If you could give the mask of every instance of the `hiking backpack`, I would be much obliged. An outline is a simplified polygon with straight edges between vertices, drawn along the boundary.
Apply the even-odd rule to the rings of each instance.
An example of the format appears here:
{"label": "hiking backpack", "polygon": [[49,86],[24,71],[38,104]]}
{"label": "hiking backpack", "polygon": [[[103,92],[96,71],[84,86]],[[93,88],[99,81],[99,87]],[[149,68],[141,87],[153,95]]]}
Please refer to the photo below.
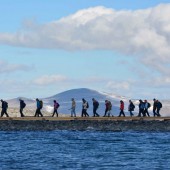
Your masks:
{"label": "hiking backpack", "polygon": [[162,104],[163,103],[159,102],[160,104],[160,108],[162,108]]}
{"label": "hiking backpack", "polygon": [[150,109],[151,105],[148,101],[148,109],[149,107]]}
{"label": "hiking backpack", "polygon": [[40,104],[40,109],[44,108],[43,107],[43,101],[41,99]]}
{"label": "hiking backpack", "polygon": [[89,105],[87,101],[87,108],[89,108]]}
{"label": "hiking backpack", "polygon": [[26,106],[26,103],[24,101],[23,103],[23,108],[27,107]]}

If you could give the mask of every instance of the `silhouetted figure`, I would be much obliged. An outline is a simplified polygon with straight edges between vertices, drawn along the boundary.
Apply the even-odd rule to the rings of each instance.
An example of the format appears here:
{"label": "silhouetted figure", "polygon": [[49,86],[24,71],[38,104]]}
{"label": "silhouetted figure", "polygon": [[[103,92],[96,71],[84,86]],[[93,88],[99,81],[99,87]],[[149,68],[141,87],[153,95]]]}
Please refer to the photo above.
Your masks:
{"label": "silhouetted figure", "polygon": [[144,117],[146,116],[144,112],[145,105],[143,101],[141,100],[139,100],[139,112],[138,117],[141,117],[142,114]]}
{"label": "silhouetted figure", "polygon": [[122,114],[125,118],[124,107],[124,103],[121,99],[120,104],[120,113],[118,117],[121,117]]}
{"label": "silhouetted figure", "polygon": [[160,109],[162,108],[162,104],[158,99],[157,102],[157,113],[158,117],[162,116],[160,114]]}
{"label": "silhouetted figure", "polygon": [[9,117],[8,112],[7,114],[8,104],[5,100],[4,102],[1,98],[2,106],[1,116],[2,118],[5,113],[6,117]]}
{"label": "silhouetted figure", "polygon": [[58,118],[58,109],[60,105],[59,104],[56,100],[52,101],[54,102],[54,109],[52,117],[54,117],[55,113]]}
{"label": "silhouetted figure", "polygon": [[131,100],[129,100],[129,103],[128,110],[130,113],[131,118],[133,116],[135,115],[131,112],[134,111],[135,107],[135,106]]}
{"label": "silhouetted figure", "polygon": [[36,101],[37,107],[34,117],[39,117],[39,114],[42,118],[43,117],[43,113],[42,115],[41,110],[43,107],[43,102],[41,101],[37,98]]}
{"label": "silhouetted figure", "polygon": [[76,103],[74,99],[75,98],[70,99],[72,100],[71,111],[71,117],[76,117],[76,110],[75,112],[76,107]]}
{"label": "silhouetted figure", "polygon": [[93,98],[92,100],[93,102],[93,117],[99,117],[99,113],[98,115],[97,110],[99,106],[99,102]]}
{"label": "silhouetted figure", "polygon": [[111,115],[114,116],[111,114],[112,106],[112,105],[110,101],[106,100],[105,101],[105,113],[103,117],[107,117],[106,116],[110,117]]}
{"label": "silhouetted figure", "polygon": [[20,103],[20,113],[21,117],[24,117],[23,110],[26,106],[26,105],[24,101],[25,100],[19,99]]}
{"label": "silhouetted figure", "polygon": [[146,99],[144,102],[144,107],[145,105],[144,110],[144,114],[148,116],[149,118],[150,116],[148,110],[151,105],[150,104]]}
{"label": "silhouetted figure", "polygon": [[85,117],[83,116],[88,117],[89,117],[89,113],[88,115],[87,110],[89,107],[89,105],[87,101],[83,98],[82,101],[83,102],[82,105],[82,115],[80,116]]}
{"label": "silhouetted figure", "polygon": [[154,103],[153,104],[153,116],[156,117],[154,116],[159,116],[159,114],[157,112],[157,104],[158,104],[156,99],[153,99]]}

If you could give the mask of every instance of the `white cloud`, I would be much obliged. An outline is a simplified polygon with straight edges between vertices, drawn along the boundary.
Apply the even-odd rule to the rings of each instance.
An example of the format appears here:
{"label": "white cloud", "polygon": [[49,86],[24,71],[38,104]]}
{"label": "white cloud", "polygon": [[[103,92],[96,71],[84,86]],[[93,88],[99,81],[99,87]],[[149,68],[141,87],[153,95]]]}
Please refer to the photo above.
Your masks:
{"label": "white cloud", "polygon": [[66,81],[67,79],[67,77],[62,75],[44,75],[40,77],[33,81],[34,83],[34,84],[42,86],[47,85],[53,85],[57,83],[62,83]]}
{"label": "white cloud", "polygon": [[6,61],[0,60],[0,73],[12,73],[18,71],[28,71],[33,69],[33,67],[22,64],[13,64],[9,63]]}
{"label": "white cloud", "polygon": [[41,25],[35,23],[27,22],[22,30],[20,30],[14,34],[10,33],[0,33],[0,44],[37,48],[51,48],[69,50],[92,50],[99,49],[112,50],[129,56],[133,56],[137,58],[139,62],[152,69],[167,75],[170,73],[170,67],[166,64],[170,64],[170,19],[170,4],[161,4],[155,7],[146,9],[130,11],[131,10],[122,10],[118,11],[113,9],[109,9],[104,7],[97,7],[81,10],[74,14],[63,18],[62,19]]}

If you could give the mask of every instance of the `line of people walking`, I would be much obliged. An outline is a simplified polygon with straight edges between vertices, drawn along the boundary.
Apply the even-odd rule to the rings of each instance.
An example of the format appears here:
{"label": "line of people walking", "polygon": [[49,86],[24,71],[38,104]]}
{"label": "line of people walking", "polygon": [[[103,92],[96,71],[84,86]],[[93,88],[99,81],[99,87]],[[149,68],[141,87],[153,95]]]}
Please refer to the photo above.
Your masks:
{"label": "line of people walking", "polygon": [[[146,100],[142,101],[140,98],[138,108],[139,106],[139,112],[137,116],[138,117],[146,117],[146,116],[150,117],[149,111],[148,110],[151,106],[151,104]],[[162,103],[159,100],[153,99],[153,116],[156,117],[160,117],[160,111],[162,107]],[[105,109],[103,117],[109,117],[114,116],[112,113],[112,105],[111,101],[107,100],[105,100]],[[34,117],[43,117],[43,115],[41,111],[43,107],[43,101],[37,98],[36,101],[36,109]],[[89,104],[83,97],[82,102],[82,110],[81,117],[89,117],[89,115],[87,111],[89,108]],[[93,106],[93,117],[98,117],[100,116],[98,112],[97,114],[97,111],[99,107],[99,102],[94,98],[92,98]],[[7,118],[9,116],[7,112],[8,107],[8,103],[5,101],[1,99],[2,105],[1,117],[3,117],[5,114]],[[56,115],[57,118],[59,116],[58,111],[58,107],[59,109],[60,105],[55,99],[53,102],[53,107],[54,107],[52,115],[53,118]],[[72,101],[70,111],[71,109],[71,117],[76,117],[76,102],[74,98],[72,98],[71,101]],[[19,110],[21,118],[22,117],[24,117],[23,111],[26,106],[26,104],[23,99],[19,99],[20,105],[20,110]],[[125,105],[123,100],[120,100],[120,111],[118,117],[122,117],[121,116],[125,117],[125,111],[124,113]],[[130,114],[131,117],[134,116],[133,111],[135,110],[135,106],[131,99],[129,101],[128,110]]]}

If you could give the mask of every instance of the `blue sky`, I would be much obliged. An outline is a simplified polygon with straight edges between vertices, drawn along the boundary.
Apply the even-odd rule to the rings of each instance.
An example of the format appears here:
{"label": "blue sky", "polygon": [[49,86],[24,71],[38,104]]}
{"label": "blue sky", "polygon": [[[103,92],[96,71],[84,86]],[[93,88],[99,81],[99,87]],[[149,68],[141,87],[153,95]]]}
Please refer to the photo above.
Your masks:
{"label": "blue sky", "polygon": [[47,97],[66,90],[74,88],[80,88],[84,87],[106,92],[113,93],[133,98],[157,98],[166,99],[170,97],[167,91],[170,91],[170,64],[169,60],[170,30],[170,15],[168,11],[170,10],[170,1],[148,0],[139,1],[129,0],[106,0],[83,0],[79,1],[75,0],[64,0],[60,1],[52,0],[48,1],[44,0],[31,0],[27,1],[17,0],[0,0],[0,9],[1,13],[0,20],[1,24],[0,29],[0,76],[1,98],[7,99],[21,96],[34,98],[37,97]]}

